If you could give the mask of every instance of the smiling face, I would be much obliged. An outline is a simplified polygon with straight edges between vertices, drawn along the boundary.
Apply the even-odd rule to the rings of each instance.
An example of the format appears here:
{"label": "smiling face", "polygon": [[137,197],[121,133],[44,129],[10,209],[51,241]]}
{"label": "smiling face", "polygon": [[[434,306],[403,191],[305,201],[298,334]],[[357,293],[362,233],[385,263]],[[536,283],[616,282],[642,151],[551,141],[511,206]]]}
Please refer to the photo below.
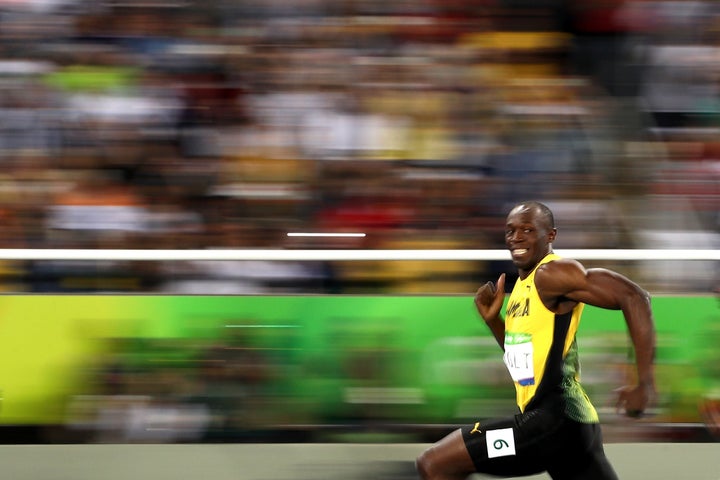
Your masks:
{"label": "smiling face", "polygon": [[542,211],[541,207],[535,204],[530,203],[518,205],[510,211],[507,217],[505,235],[505,243],[511,254],[513,263],[518,269],[521,278],[525,278],[532,270],[548,253],[552,252],[552,244],[557,232],[552,223],[552,217]]}

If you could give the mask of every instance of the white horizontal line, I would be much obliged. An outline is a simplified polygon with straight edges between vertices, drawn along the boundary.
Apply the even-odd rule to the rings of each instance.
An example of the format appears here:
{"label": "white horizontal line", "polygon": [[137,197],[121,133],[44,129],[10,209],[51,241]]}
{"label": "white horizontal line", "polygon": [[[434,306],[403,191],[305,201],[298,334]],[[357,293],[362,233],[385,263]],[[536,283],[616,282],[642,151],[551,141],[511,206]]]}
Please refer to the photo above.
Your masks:
{"label": "white horizontal line", "polygon": [[[0,259],[11,260],[66,260],[89,261],[190,261],[235,260],[298,261],[331,261],[336,260],[357,261],[380,260],[457,260],[461,261],[484,260],[510,261],[510,253],[504,249],[416,249],[406,250],[394,249],[390,250],[332,249],[232,249],[184,250],[143,249],[0,249]],[[561,256],[581,260],[627,260],[631,261],[646,260],[720,260],[720,250],[714,249],[564,249],[555,251]]]}
{"label": "white horizontal line", "polygon": [[299,326],[295,325],[260,325],[254,324],[252,325],[225,325],[225,328],[296,328]]}
{"label": "white horizontal line", "polygon": [[339,232],[333,233],[322,233],[300,232],[291,232],[287,233],[287,237],[364,237],[367,235],[364,233],[343,233]]}

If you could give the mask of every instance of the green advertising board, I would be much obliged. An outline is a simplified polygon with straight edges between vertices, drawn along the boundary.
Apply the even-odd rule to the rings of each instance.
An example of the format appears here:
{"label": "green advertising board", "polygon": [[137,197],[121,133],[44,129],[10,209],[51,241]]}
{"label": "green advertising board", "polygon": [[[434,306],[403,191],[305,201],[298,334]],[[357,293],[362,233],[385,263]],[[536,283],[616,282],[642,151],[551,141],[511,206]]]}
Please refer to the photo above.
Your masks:
{"label": "green advertising board", "polygon": [[[511,411],[514,396],[496,344],[475,311],[471,296],[248,296],[10,295],[0,297],[0,387],[3,393],[1,425],[63,424],[70,420],[78,397],[114,394],[181,395],[201,396],[217,376],[209,372],[220,362],[233,365],[232,372],[221,377],[244,398],[254,397],[255,422],[273,424],[343,423],[363,420],[396,423],[450,422]],[[718,385],[720,356],[715,349],[720,339],[718,300],[712,296],[667,296],[652,299],[658,334],[658,371],[664,408],[673,419],[688,420],[697,415],[696,399]],[[584,383],[596,405],[604,407],[612,390],[627,380],[631,349],[621,313],[587,307],[578,333]],[[129,379],[121,386],[114,380],[120,371]]]}

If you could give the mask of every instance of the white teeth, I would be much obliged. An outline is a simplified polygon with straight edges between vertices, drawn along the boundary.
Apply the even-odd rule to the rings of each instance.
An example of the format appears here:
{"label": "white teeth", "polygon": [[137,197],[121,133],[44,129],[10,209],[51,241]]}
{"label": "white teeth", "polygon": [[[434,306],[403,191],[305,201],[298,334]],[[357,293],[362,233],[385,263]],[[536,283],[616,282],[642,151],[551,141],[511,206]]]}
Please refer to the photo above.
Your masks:
{"label": "white teeth", "polygon": [[513,249],[513,254],[519,255],[523,255],[523,254],[527,253],[527,249],[515,249],[514,251]]}

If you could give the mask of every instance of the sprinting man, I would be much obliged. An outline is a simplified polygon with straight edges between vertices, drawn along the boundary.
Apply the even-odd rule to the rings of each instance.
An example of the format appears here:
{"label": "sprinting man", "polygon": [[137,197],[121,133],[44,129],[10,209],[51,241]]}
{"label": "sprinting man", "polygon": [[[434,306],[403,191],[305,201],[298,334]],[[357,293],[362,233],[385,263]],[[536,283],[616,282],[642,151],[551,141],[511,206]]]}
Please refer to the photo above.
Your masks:
{"label": "sprinting man", "polygon": [[532,201],[516,205],[508,214],[505,231],[505,242],[520,276],[507,301],[504,318],[501,314],[504,299],[505,273],[495,283],[489,282],[479,288],[475,296],[476,308],[504,352],[503,358],[516,388],[516,399],[520,413],[508,418],[477,422],[456,430],[424,451],[415,462],[419,473],[424,480],[464,479],[474,472],[507,477],[523,476],[546,472],[555,480],[618,479],[604,452],[598,414],[579,382],[579,365],[576,334],[584,304],[607,309],[622,310],[635,349],[637,384],[619,389],[617,407],[631,417],[640,417],[654,395],[654,372],[655,330],[649,294],[635,283],[618,273],[605,269],[585,269],[578,261],[562,258],[553,253],[552,244],[557,234],[551,210],[543,204]]}

